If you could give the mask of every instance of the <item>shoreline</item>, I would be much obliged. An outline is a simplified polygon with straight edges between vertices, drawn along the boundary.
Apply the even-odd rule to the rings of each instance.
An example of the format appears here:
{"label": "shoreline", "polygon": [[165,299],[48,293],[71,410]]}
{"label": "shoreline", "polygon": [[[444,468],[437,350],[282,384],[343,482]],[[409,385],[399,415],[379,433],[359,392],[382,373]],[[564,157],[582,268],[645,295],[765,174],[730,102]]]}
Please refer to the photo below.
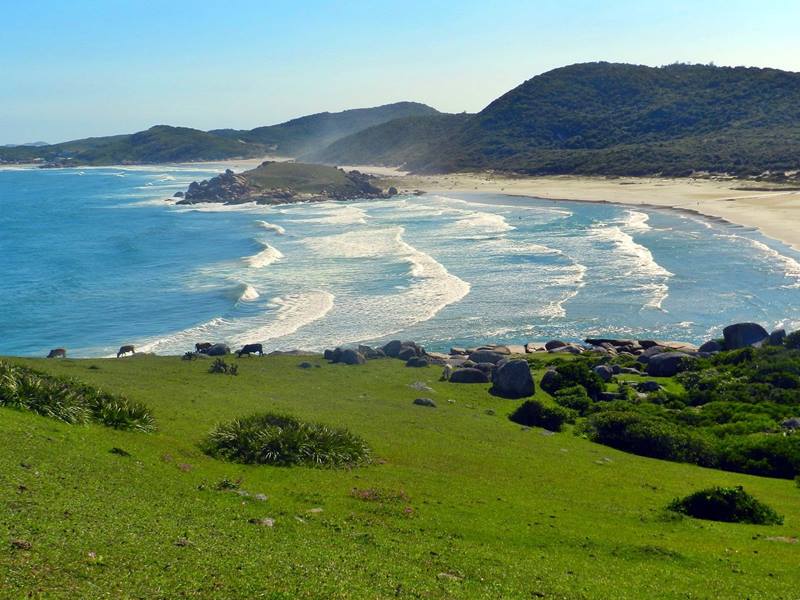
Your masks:
{"label": "shoreline", "polygon": [[[530,197],[557,202],[577,202],[610,203],[645,208],[671,210],[730,224],[757,229],[762,234],[800,252],[800,190],[779,188],[769,191],[741,189],[747,184],[741,180],[721,180],[619,177],[614,179],[583,176],[517,177],[488,173],[472,173],[437,175],[405,175],[399,174],[386,180],[404,190],[422,189],[429,193],[463,192],[468,193],[491,193],[515,197]],[[360,167],[368,172],[369,167]]]}

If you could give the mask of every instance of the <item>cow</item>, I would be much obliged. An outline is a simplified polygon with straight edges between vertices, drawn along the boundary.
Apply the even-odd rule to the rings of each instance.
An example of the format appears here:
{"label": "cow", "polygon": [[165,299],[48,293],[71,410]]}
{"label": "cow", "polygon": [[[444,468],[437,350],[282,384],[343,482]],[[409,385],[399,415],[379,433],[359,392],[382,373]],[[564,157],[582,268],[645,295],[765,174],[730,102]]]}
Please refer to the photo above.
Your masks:
{"label": "cow", "polygon": [[47,358],[56,358],[60,357],[62,358],[66,358],[66,349],[62,348],[56,348],[51,350],[47,356]]}
{"label": "cow", "polygon": [[197,353],[205,353],[208,349],[212,347],[213,344],[209,342],[205,342],[201,343],[197,343],[195,344],[195,348]]}
{"label": "cow", "polygon": [[263,356],[263,348],[262,344],[258,343],[259,344],[247,344],[235,354],[240,358],[243,354],[249,356],[254,353],[257,353],[261,356]]}
{"label": "cow", "polygon": [[123,347],[122,345],[117,353],[117,358],[119,358],[123,355],[128,354],[126,353],[135,354],[135,350],[134,345],[123,345]]}

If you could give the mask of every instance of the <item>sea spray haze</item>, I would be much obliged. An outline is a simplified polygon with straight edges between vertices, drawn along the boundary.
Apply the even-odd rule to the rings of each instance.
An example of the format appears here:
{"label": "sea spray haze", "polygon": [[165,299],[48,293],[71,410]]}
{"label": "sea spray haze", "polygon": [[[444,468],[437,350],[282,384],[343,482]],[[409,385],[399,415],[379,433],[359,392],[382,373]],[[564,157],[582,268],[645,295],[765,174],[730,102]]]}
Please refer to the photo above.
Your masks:
{"label": "sea spray haze", "polygon": [[380,340],[392,336],[410,337],[437,349],[492,340],[518,342],[556,337],[576,338],[597,333],[702,341],[718,333],[721,324],[753,319],[771,325],[800,321],[800,306],[795,300],[800,281],[799,254],[755,232],[679,213],[601,204],[561,203],[484,194],[429,195],[381,200],[267,207],[210,205],[179,207],[163,200],[193,181],[220,171],[219,165],[190,167],[146,167],[0,171],[0,249],[4,253],[0,353],[38,355],[56,346],[68,347],[71,355],[108,355],[124,342],[158,353],[179,353],[204,340],[223,340],[235,345],[251,341],[265,342],[268,349],[316,349],[341,343]]}

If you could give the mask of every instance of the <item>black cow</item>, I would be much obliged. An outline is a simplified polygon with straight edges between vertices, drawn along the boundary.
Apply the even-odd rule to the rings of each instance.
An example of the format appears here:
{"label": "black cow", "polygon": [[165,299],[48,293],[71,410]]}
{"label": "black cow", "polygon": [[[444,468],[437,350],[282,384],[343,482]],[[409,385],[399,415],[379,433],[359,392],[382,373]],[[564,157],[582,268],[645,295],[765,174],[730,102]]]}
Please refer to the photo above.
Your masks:
{"label": "black cow", "polygon": [[131,354],[135,354],[135,350],[134,345],[124,345],[122,346],[121,346],[117,354],[117,358],[121,357],[121,356],[129,353]]}
{"label": "black cow", "polygon": [[235,354],[240,358],[243,354],[249,356],[254,353],[257,353],[261,356],[263,356],[263,348],[262,344],[258,343],[259,344],[247,344]]}
{"label": "black cow", "polygon": [[62,358],[66,358],[66,349],[62,348],[55,348],[50,351],[47,357],[48,358],[56,358],[60,357]]}
{"label": "black cow", "polygon": [[205,353],[208,349],[212,347],[213,344],[210,342],[205,342],[201,343],[197,343],[195,344],[196,352],[201,353]]}

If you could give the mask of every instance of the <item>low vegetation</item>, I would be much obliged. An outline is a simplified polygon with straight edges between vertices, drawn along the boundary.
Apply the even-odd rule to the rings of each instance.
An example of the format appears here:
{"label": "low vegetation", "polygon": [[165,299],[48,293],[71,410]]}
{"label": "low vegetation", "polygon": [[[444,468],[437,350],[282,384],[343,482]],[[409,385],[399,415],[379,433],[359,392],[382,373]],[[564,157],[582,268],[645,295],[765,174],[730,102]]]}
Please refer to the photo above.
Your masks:
{"label": "low vegetation", "polygon": [[265,464],[281,466],[352,467],[368,462],[371,450],[365,441],[343,428],[333,428],[322,424],[302,422],[293,417],[265,412],[217,426],[208,437],[203,445],[206,452],[213,457],[249,464]]}
{"label": "low vegetation", "polygon": [[[644,456],[691,463],[709,467],[781,478],[793,478],[800,475],[800,351],[796,346],[797,334],[791,334],[783,345],[750,348],[720,353],[709,358],[692,361],[689,369],[674,378],[659,378],[664,388],[645,394],[637,392],[633,385],[645,379],[644,375],[619,375],[617,384],[606,384],[592,371],[592,367],[609,361],[608,357],[596,353],[550,362],[551,371],[542,378],[541,386],[558,405],[579,413],[575,431],[593,441]],[[629,367],[635,364],[630,358],[615,358],[612,363]],[[604,391],[613,389],[610,397],[600,396]],[[542,368],[533,358],[533,368]]]}
{"label": "low vegetation", "polygon": [[[440,368],[407,369],[400,360],[371,360],[359,366],[332,364],[305,356],[271,356],[256,360],[227,356],[224,360],[239,367],[239,378],[208,375],[209,361],[139,355],[126,359],[58,360],[9,358],[4,361],[57,378],[70,378],[150,406],[159,417],[159,430],[144,436],[94,424],[77,427],[24,410],[0,407],[0,562],[0,597],[147,598],[154,597],[383,598],[682,598],[707,596],[711,579],[718,598],[793,599],[797,590],[798,489],[794,482],[636,456],[574,435],[570,424],[554,435],[504,419],[524,403],[490,395],[489,384],[459,385],[439,380]],[[305,423],[323,423],[355,433],[373,449],[369,467],[349,469],[288,467],[217,458],[202,451],[209,432],[246,415],[289,415]],[[785,524],[760,526],[679,518],[664,506],[697,490],[741,487],[784,517]],[[568,385],[552,397],[539,386],[546,368],[601,358],[536,355],[534,399],[551,408],[561,398],[589,398]],[[423,384],[438,408],[424,411],[412,404]],[[673,379],[660,379],[665,396],[686,394],[685,388]],[[621,401],[589,400],[588,416],[599,407]],[[665,401],[654,391],[642,405]],[[309,360],[321,366],[307,371],[297,367]],[[636,383],[644,377],[626,374],[617,378]],[[605,392],[617,393],[619,383],[609,382]]]}
{"label": "low vegetation", "polygon": [[783,525],[783,518],[776,513],[773,509],[759,501],[745,491],[740,485],[736,487],[717,487],[696,492],[684,498],[675,500],[667,507],[671,510],[694,518],[717,521],[763,525]]}
{"label": "low vegetation", "polygon": [[155,430],[155,422],[148,408],[142,404],[133,402],[122,396],[114,395],[97,388],[69,378],[51,376],[35,370],[6,362],[0,360],[0,406],[29,410],[44,416],[56,419],[71,424],[83,424],[95,422],[117,429],[147,432]]}

